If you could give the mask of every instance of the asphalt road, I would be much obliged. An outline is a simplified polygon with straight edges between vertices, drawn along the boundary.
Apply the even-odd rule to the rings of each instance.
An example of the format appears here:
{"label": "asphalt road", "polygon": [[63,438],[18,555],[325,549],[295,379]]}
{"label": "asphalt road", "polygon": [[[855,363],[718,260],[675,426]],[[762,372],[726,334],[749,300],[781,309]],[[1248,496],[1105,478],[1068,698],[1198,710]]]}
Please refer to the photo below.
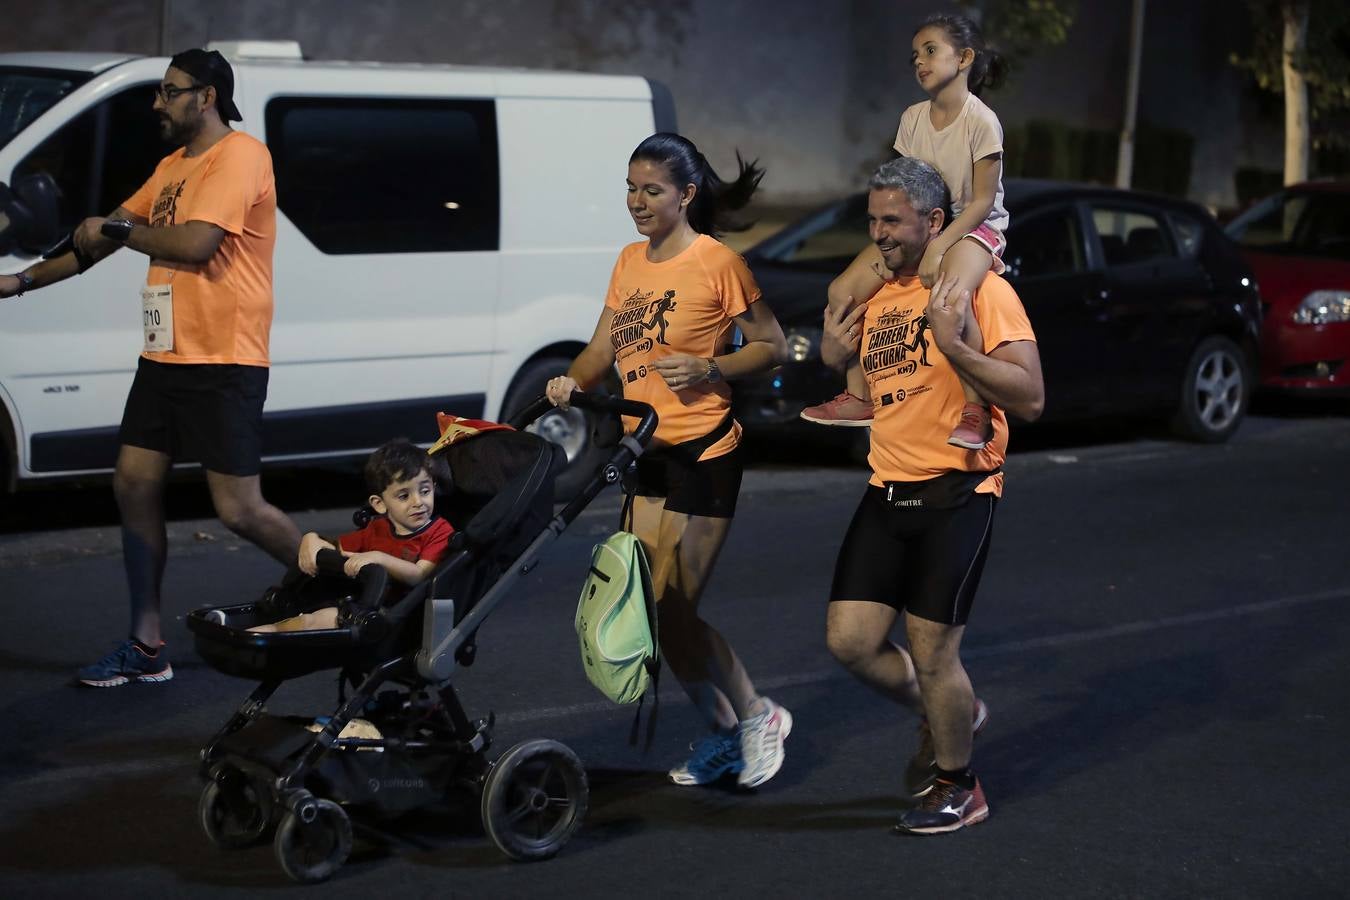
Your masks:
{"label": "asphalt road", "polygon": [[[627,746],[629,711],[607,705],[587,684],[576,659],[571,617],[590,544],[611,530],[618,499],[598,500],[483,628],[478,662],[456,681],[471,716],[496,711],[498,750],[530,737],[555,737],[578,751],[591,777],[591,808],[585,827],[554,861],[509,864],[472,824],[419,815],[378,840],[365,840],[324,892],[344,896],[650,896],[823,897],[883,895],[1163,897],[1345,896],[1350,870],[1350,712],[1350,574],[1346,536],[1350,417],[1253,417],[1229,444],[1209,448],[1156,439],[1086,443],[1044,441],[1011,457],[991,555],[963,650],[970,674],[993,715],[974,758],[993,812],[988,822],[945,837],[893,836],[900,773],[914,743],[914,721],[848,678],[823,649],[822,618],[835,551],[866,476],[860,469],[778,460],[748,473],[739,516],[706,598],[706,613],[738,647],[760,688],[792,709],[796,722],[784,771],[759,791],[677,788],[662,779],[699,727],[668,679],[657,740],[647,756]],[[0,592],[8,625],[0,635],[0,731],[9,743],[0,765],[0,896],[279,896],[294,890],[266,847],[228,854],[214,849],[197,829],[195,752],[252,688],[197,661],[180,615],[197,606],[250,600],[277,575],[273,564],[208,520],[175,520],[166,586],[173,615],[167,634],[177,676],[172,682],[99,691],[71,687],[72,670],[104,653],[126,625],[115,521],[101,507],[107,491],[49,491],[21,501],[40,526],[0,533]],[[272,706],[278,713],[324,714],[333,708],[334,680],[325,673],[286,685]],[[348,511],[300,491],[287,501],[305,528],[342,529]],[[87,501],[89,526],[73,527],[47,507]],[[175,490],[178,513],[204,515],[191,486]],[[350,477],[310,473],[330,498]]]}

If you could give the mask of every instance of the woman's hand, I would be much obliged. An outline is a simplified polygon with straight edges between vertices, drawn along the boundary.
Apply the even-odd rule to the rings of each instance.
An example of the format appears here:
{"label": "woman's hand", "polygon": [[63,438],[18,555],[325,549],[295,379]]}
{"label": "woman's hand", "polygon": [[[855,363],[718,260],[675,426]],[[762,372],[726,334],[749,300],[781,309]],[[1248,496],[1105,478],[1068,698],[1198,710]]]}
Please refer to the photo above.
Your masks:
{"label": "woman's hand", "polygon": [[545,393],[548,400],[556,407],[563,410],[570,409],[570,397],[573,392],[579,390],[578,382],[570,377],[565,375],[553,378],[547,383]]}
{"label": "woman's hand", "polygon": [[706,358],[684,355],[673,355],[656,360],[651,367],[663,378],[672,391],[684,390],[706,381],[708,377],[708,362]]}

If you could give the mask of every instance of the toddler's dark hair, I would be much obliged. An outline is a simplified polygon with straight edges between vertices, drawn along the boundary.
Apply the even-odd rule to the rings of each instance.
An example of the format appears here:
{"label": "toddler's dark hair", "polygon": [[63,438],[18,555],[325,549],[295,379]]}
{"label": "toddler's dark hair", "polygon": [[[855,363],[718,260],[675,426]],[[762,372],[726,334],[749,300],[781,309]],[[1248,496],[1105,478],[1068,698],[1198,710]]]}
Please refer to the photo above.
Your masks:
{"label": "toddler's dark hair", "polygon": [[432,461],[425,451],[402,437],[387,442],[372,453],[364,466],[364,475],[367,487],[371,494],[379,495],[392,484],[413,478],[423,471],[433,472]]}

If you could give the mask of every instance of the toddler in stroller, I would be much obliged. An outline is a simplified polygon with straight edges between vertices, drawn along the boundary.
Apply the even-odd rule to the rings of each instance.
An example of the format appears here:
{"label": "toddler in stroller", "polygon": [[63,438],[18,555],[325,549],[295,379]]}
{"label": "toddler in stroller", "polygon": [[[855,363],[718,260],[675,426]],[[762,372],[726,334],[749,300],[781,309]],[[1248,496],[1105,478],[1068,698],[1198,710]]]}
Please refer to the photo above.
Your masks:
{"label": "toddler in stroller", "polygon": [[[437,466],[440,479],[433,478],[427,453],[404,439],[387,442],[373,453],[364,466],[365,481],[370,492],[366,505],[373,516],[363,509],[354,516],[363,527],[331,541],[314,532],[305,533],[301,541],[296,569],[299,575],[318,576],[318,553],[327,550],[343,554],[342,573],[354,579],[366,565],[380,565],[399,587],[390,586],[387,592],[398,593],[425,580],[448,550],[454,526],[435,515],[435,495],[438,490],[449,494],[453,487],[449,467]],[[248,630],[255,632],[301,631],[336,627],[340,623],[338,606],[327,605]]]}
{"label": "toddler in stroller", "polygon": [[[201,753],[205,787],[199,803],[199,821],[209,838],[220,847],[243,847],[265,840],[274,828],[273,848],[283,871],[300,882],[324,881],[343,864],[352,846],[351,815],[380,818],[440,804],[460,790],[477,800],[487,836],[508,857],[519,860],[546,859],[561,850],[584,818],[589,796],[585,772],[573,751],[554,740],[526,740],[489,762],[493,716],[470,721],[450,682],[455,669],[473,663],[478,626],[578,514],[642,452],[655,428],[656,415],[646,404],[577,393],[573,404],[611,417],[630,416],[641,420],[633,434],[622,439],[573,500],[553,515],[553,483],[564,457],[559,449],[527,431],[497,430],[432,448],[452,473],[455,488],[440,504],[455,531],[444,558],[409,592],[382,605],[388,574],[381,565],[365,565],[350,579],[339,551],[326,549],[316,553],[316,577],[297,578],[267,593],[261,601],[192,612],[187,620],[200,655],[217,670],[261,682]],[[339,705],[314,733],[312,719],[268,715],[263,706],[286,680],[323,670],[339,671]],[[288,609],[326,606],[340,610],[332,628],[261,633],[248,630],[279,618]],[[511,421],[518,429],[553,410],[542,396]],[[341,736],[357,717],[372,723],[380,737]]]}

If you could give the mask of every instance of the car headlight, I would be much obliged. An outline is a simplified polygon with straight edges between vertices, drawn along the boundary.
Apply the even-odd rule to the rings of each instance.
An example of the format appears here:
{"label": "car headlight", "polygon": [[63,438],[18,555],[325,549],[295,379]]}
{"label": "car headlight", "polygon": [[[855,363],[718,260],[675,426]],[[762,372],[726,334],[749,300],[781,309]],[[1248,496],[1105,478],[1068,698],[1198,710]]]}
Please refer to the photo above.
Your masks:
{"label": "car headlight", "polygon": [[1301,302],[1292,317],[1294,322],[1299,324],[1318,325],[1329,323],[1350,321],[1350,290],[1320,290],[1309,293]]}
{"label": "car headlight", "polygon": [[804,328],[792,328],[787,331],[786,336],[788,359],[793,362],[804,362],[818,357],[819,348],[822,332],[820,328],[802,327]]}

